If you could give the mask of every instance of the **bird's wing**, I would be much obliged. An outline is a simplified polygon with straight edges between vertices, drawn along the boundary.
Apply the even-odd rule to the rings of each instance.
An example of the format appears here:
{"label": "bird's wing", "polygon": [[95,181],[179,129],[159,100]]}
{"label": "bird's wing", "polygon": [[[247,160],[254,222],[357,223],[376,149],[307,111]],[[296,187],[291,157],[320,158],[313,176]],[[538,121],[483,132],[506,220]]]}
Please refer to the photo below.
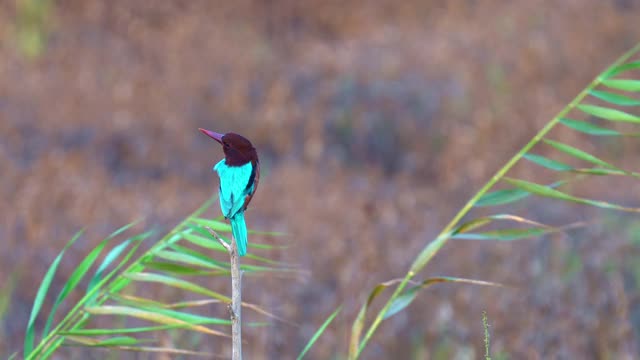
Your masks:
{"label": "bird's wing", "polygon": [[248,192],[245,198],[243,209],[246,210],[256,191],[258,186],[260,176],[260,172],[259,161],[256,160],[255,164],[253,164],[252,172],[251,176],[247,185]]}
{"label": "bird's wing", "polygon": [[243,208],[245,202],[245,198],[251,189],[247,187],[252,174],[253,167],[251,163],[240,166],[227,166],[222,159],[214,168],[220,178],[220,185],[219,192],[221,209],[224,216],[230,218]]}

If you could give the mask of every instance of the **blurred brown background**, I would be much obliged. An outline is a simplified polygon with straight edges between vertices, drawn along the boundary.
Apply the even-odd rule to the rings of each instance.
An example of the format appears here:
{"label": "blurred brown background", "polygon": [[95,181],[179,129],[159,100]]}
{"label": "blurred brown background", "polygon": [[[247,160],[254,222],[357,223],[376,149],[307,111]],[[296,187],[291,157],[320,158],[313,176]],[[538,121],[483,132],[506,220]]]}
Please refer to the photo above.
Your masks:
{"label": "blurred brown background", "polygon": [[[58,276],[60,282],[99,239],[118,227],[144,215],[146,226],[170,227],[200,205],[218,186],[210,167],[223,156],[218,146],[196,130],[200,127],[241,133],[251,139],[260,152],[264,176],[247,218],[250,228],[285,231],[292,246],[276,256],[310,272],[304,279],[246,278],[244,297],[299,325],[276,323],[268,329],[245,329],[247,359],[287,359],[297,354],[327,315],[341,303],[344,311],[312,351],[310,359],[343,358],[352,320],[372,286],[404,274],[415,256],[475,191],[601,70],[640,39],[640,0],[532,1],[339,1],[303,2],[291,0],[254,1],[0,0],[0,267],[0,288],[13,276],[18,281],[0,324],[0,358],[22,348],[22,336],[37,285],[60,248],[80,228],[87,227],[87,235],[70,250]],[[364,354],[365,359],[466,359],[484,356],[482,312],[486,310],[490,325],[493,359],[577,358],[628,359],[640,356],[640,275],[638,222],[636,218],[550,202],[532,201],[513,210],[534,219],[559,224],[586,219],[593,224],[580,232],[512,243],[450,242],[419,277],[450,275],[495,281],[519,287],[511,290],[462,285],[439,285],[422,294],[408,310],[385,322]],[[567,131],[562,139],[603,154],[608,159],[637,170],[638,146],[585,139]],[[602,199],[623,199],[637,206],[638,184],[621,187],[590,186],[582,193]],[[228,352],[228,341],[204,339],[215,351]],[[539,180],[532,165],[516,170],[526,179]],[[106,353],[95,350],[91,358],[106,358]],[[273,241],[255,236],[250,241]]]}

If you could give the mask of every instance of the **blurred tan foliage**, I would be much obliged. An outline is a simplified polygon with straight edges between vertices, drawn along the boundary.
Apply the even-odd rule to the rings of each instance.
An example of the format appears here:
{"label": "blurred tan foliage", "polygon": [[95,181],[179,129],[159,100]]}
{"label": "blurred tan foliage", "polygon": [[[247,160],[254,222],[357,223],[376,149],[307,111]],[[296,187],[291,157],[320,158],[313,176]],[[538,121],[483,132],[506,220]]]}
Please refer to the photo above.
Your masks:
{"label": "blurred tan foliage", "polygon": [[[290,0],[252,1],[0,0],[0,240],[0,289],[15,272],[20,279],[2,323],[0,357],[18,349],[36,287],[49,263],[71,234],[85,225],[91,235],[73,248],[60,276],[68,273],[98,237],[140,216],[166,227],[190,212],[216,190],[216,179],[209,169],[222,155],[220,149],[196,131],[198,127],[243,133],[259,148],[265,175],[247,218],[251,228],[286,231],[293,246],[278,256],[310,271],[311,277],[301,280],[247,278],[245,297],[300,325],[275,324],[269,329],[246,329],[248,358],[282,359],[297,353],[320,323],[338,304],[345,303],[344,312],[312,352],[313,358],[327,359],[346,350],[349,326],[368,291],[374,284],[402,275],[416,254],[472,192],[615,57],[640,39],[640,2],[632,0],[600,1],[337,1],[305,2]],[[622,264],[638,249],[628,244],[624,229],[634,222],[619,219],[587,232],[579,239],[535,240],[510,244],[452,242],[428,268],[429,274],[471,277],[517,285],[518,291],[444,285],[428,291],[408,309],[385,323],[363,358],[422,358],[426,348],[438,359],[484,355],[481,311],[486,310],[491,324],[493,352],[516,358],[631,358],[639,352],[640,310],[637,264],[606,268],[607,261]],[[562,223],[591,213],[545,203],[526,211]],[[610,156],[625,164],[637,164],[637,145],[613,147]],[[600,196],[625,196],[595,187],[586,189]],[[230,344],[218,340],[206,343],[216,351]],[[527,167],[520,169],[522,176],[536,177]],[[255,236],[249,241],[273,241]],[[639,185],[627,188],[637,195]],[[572,140],[593,147],[582,138]]]}

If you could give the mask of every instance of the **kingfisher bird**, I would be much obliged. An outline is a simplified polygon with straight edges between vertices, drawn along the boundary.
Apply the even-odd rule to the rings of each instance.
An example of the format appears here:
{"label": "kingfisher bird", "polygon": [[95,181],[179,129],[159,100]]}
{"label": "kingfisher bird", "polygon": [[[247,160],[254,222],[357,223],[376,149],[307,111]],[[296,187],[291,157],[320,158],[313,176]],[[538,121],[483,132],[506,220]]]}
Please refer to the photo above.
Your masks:
{"label": "kingfisher bird", "polygon": [[200,128],[201,132],[214,139],[222,145],[225,158],[218,162],[213,168],[220,178],[219,197],[221,210],[226,219],[230,221],[233,236],[236,242],[239,256],[244,256],[247,251],[247,231],[244,214],[257,189],[259,180],[259,162],[257,152],[249,140],[238,134],[230,132],[222,134]]}

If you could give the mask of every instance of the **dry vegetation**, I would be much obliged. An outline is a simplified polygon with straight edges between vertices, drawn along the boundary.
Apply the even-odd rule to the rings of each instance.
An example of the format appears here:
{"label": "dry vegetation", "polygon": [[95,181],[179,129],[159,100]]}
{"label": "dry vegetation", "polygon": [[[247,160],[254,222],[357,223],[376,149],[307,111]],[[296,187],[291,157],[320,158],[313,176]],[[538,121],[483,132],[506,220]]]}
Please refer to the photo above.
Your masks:
{"label": "dry vegetation", "polygon": [[[195,208],[215,190],[217,181],[209,169],[222,153],[197,131],[197,127],[238,131],[253,140],[260,152],[265,174],[247,220],[252,228],[286,231],[292,247],[276,255],[282,260],[299,264],[311,274],[303,279],[246,278],[244,297],[300,325],[275,324],[271,329],[246,329],[246,357],[278,359],[297,353],[325,317],[342,302],[346,309],[312,352],[314,358],[325,359],[346,351],[348,328],[367,292],[377,283],[402,275],[415,255],[471,193],[615,57],[640,39],[640,4],[636,1],[417,1],[319,2],[315,5],[294,1],[195,1],[55,0],[40,14],[24,7],[34,0],[0,1],[0,242],[0,288],[14,275],[19,281],[0,327],[0,358],[18,349],[37,284],[56,253],[78,228],[86,226],[91,234],[71,250],[78,257],[95,244],[89,242],[142,215],[148,224],[168,226]],[[431,289],[408,309],[385,323],[364,355],[365,359],[424,358],[427,348],[435,359],[483,355],[482,311],[486,309],[491,326],[493,354],[513,358],[630,358],[640,353],[640,265],[633,257],[638,251],[637,220],[534,201],[525,213],[558,224],[597,217],[601,220],[580,233],[508,244],[451,242],[426,270],[432,274],[478,278],[515,285],[518,291],[445,284]],[[608,157],[637,170],[637,144],[589,144],[577,138],[575,144],[606,147]],[[623,193],[594,184],[584,189],[595,196],[621,198],[640,193],[639,185],[627,184]],[[42,49],[25,47],[24,32],[43,37]],[[517,169],[524,176],[537,177],[530,168]],[[228,342],[216,340],[207,346],[228,347]],[[63,275],[76,264],[70,262],[61,266]]]}

